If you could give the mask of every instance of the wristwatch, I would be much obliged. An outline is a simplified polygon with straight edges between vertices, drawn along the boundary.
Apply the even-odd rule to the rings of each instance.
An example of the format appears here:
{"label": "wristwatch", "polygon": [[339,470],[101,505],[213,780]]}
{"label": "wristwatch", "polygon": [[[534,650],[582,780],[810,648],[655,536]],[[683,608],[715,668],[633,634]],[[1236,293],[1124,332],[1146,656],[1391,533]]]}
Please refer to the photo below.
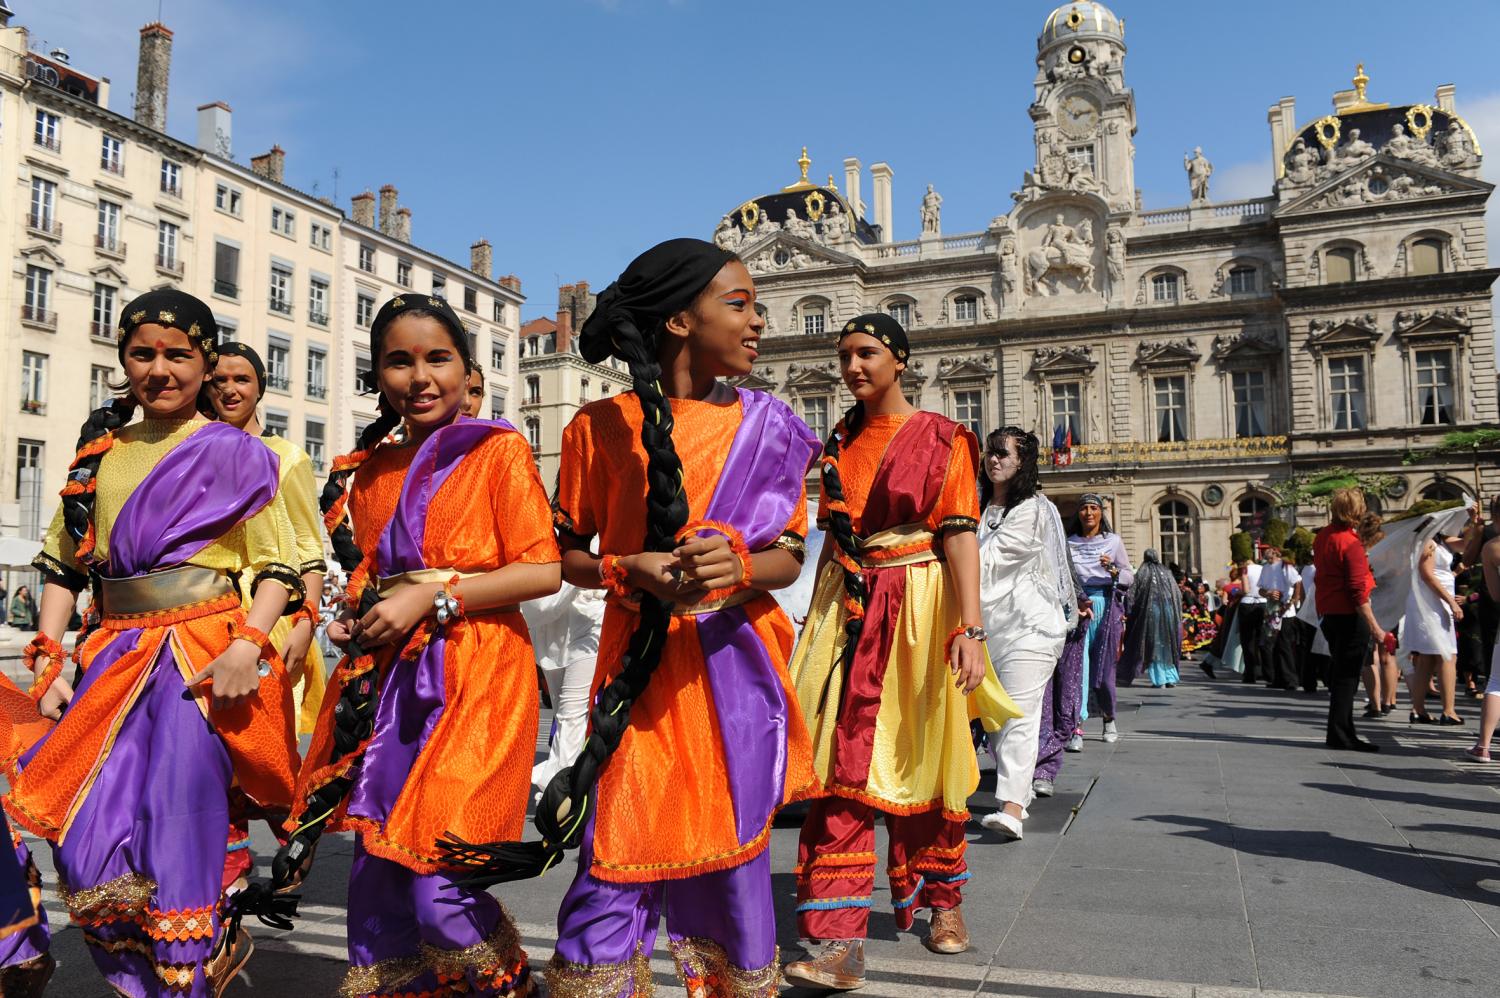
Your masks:
{"label": "wristwatch", "polygon": [[983,642],[987,640],[987,632],[983,627],[975,626],[969,626],[964,629],[963,635],[968,638],[975,641]]}

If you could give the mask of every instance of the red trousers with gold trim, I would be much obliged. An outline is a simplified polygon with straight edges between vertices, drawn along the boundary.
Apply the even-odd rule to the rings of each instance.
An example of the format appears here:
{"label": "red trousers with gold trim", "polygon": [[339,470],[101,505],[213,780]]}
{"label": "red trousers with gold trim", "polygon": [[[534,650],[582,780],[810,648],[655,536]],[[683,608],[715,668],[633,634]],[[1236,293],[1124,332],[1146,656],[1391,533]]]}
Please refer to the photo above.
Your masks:
{"label": "red trousers with gold trim", "polygon": [[[802,827],[796,871],[798,892],[797,912],[799,936],[813,941],[866,938],[874,885],[876,807],[838,796],[815,800]],[[961,904],[961,885],[970,876],[965,859],[966,841],[964,832],[967,815],[957,821],[940,808],[915,814],[885,814],[889,842],[887,872],[898,929],[910,929],[916,908],[951,909]]]}

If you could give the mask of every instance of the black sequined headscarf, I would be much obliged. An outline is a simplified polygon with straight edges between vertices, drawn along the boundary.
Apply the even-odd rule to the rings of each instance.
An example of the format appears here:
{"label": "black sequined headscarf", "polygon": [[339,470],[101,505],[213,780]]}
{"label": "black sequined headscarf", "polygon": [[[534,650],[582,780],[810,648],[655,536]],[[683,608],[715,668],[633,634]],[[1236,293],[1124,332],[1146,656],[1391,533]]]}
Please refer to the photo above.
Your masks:
{"label": "black sequined headscarf", "polygon": [[434,317],[447,328],[465,365],[466,376],[473,364],[468,332],[450,304],[443,297],[407,293],[393,297],[380,308],[370,326],[370,352],[372,364],[370,371],[363,373],[360,388],[365,391],[377,391],[378,380],[375,372],[379,365],[384,333],[390,324],[402,315],[414,312]]}
{"label": "black sequined headscarf", "polygon": [[189,337],[205,357],[207,367],[211,370],[218,357],[218,325],[209,307],[199,299],[182,291],[169,288],[148,292],[134,299],[122,310],[117,330],[117,355],[123,366],[125,354],[125,345],[131,333],[140,325],[153,324],[181,330]]}
{"label": "black sequined headscarf", "polygon": [[886,313],[876,312],[858,316],[844,324],[839,333],[838,340],[853,333],[862,333],[874,337],[892,351],[898,361],[904,362],[908,359],[910,350],[907,333],[898,321]]}

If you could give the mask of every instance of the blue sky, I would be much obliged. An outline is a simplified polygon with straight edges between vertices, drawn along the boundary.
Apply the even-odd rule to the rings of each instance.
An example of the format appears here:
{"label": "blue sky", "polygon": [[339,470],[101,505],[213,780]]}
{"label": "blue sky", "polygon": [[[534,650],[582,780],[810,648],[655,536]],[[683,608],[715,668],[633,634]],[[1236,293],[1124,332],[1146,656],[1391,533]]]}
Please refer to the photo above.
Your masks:
{"label": "blue sky", "polygon": [[[10,0],[36,46],[67,47],[77,68],[112,78],[112,109],[130,114],[139,27],[158,15],[175,31],[168,131],[191,142],[196,105],[222,99],[234,106],[234,153],[241,162],[277,143],[287,150],[287,182],[347,204],[351,193],[396,183],[419,244],[461,261],[479,236],[492,240],[498,273],[518,273],[529,300],[525,319],[552,313],[558,282],[608,283],[636,252],[665,237],[709,234],[724,211],[796,180],[795,157],[808,145],[814,177],[841,176],[845,156],[893,166],[897,239],[916,237],[920,194],[931,182],[944,197],[944,232],[975,231],[1007,208],[1033,155],[1029,118],[1038,31],[1054,4],[1027,0],[825,3],[706,0],[550,0],[398,3],[382,0]],[[1328,113],[1332,91],[1348,87],[1356,62],[1364,61],[1372,101],[1430,102],[1437,84],[1457,84],[1458,106],[1497,165],[1500,157],[1500,75],[1493,60],[1500,4],[1470,3],[1460,17],[1426,21],[1409,1],[1367,0],[1358,6],[1263,0],[1251,4],[1122,0],[1111,8],[1127,21],[1125,73],[1138,101],[1137,176],[1148,209],[1187,202],[1182,154],[1199,144],[1216,166],[1211,195],[1218,200],[1267,194],[1272,177],[1266,109],[1285,94],[1297,97],[1299,124]]]}

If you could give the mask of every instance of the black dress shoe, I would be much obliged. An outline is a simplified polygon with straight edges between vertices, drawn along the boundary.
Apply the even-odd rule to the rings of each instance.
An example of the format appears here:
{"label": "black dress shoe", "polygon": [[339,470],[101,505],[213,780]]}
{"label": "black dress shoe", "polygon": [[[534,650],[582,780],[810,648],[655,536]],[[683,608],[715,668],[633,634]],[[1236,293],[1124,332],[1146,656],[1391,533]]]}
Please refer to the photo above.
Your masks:
{"label": "black dress shoe", "polygon": [[1206,660],[1199,663],[1201,670],[1211,679],[1217,679],[1213,668]]}
{"label": "black dress shoe", "polygon": [[1326,748],[1337,750],[1344,750],[1360,752],[1380,752],[1380,746],[1370,741],[1362,739],[1357,739],[1351,743],[1346,744],[1329,741],[1325,743]]}

